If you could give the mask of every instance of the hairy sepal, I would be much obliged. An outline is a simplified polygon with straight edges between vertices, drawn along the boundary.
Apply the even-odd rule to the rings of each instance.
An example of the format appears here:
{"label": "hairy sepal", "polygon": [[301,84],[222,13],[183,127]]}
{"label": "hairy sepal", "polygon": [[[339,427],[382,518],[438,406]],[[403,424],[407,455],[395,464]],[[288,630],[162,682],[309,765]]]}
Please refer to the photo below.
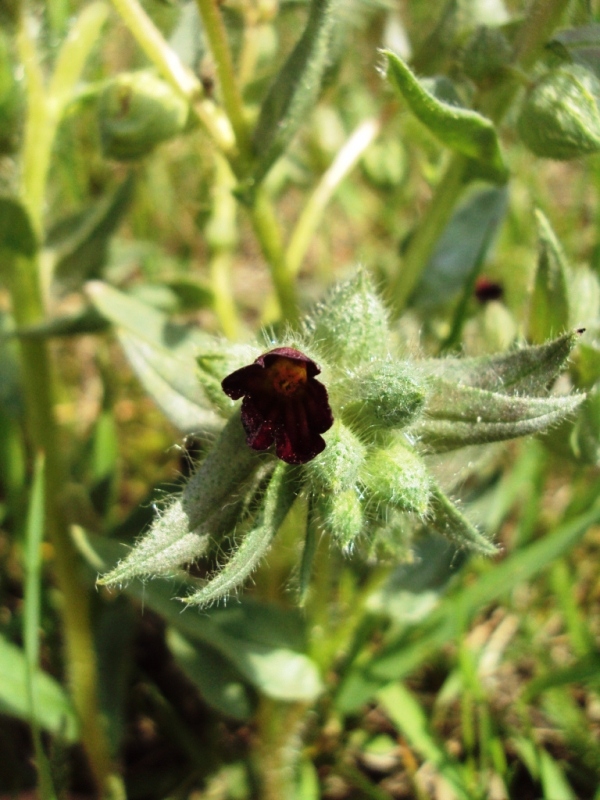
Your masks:
{"label": "hairy sepal", "polygon": [[387,360],[376,360],[349,374],[343,393],[349,399],[342,405],[341,412],[344,419],[352,426],[361,431],[402,428],[408,424],[420,413],[426,402],[426,390],[424,384],[420,381],[406,362]]}
{"label": "hairy sepal", "polygon": [[184,599],[187,604],[202,606],[210,605],[226,597],[243,584],[256,568],[270,548],[272,541],[284,520],[301,488],[300,471],[296,468],[280,462],[276,468],[267,488],[258,523],[244,538],[241,544],[221,570],[201,589]]}
{"label": "hairy sepal", "polygon": [[425,360],[418,362],[418,366],[424,376],[436,376],[462,385],[507,395],[528,395],[533,396],[545,394],[548,388],[560,373],[580,338],[582,330],[572,331],[542,345],[520,348],[501,355],[459,359],[454,358]]}
{"label": "hairy sepal", "polygon": [[181,566],[203,556],[211,545],[233,529],[244,507],[243,499],[250,480],[265,458],[247,447],[239,414],[234,414],[222,432],[214,447],[191,478],[181,495],[158,514],[148,533],[139,540],[128,556],[98,582],[104,585],[119,585],[138,577],[171,574]]}
{"label": "hairy sepal", "polygon": [[305,331],[315,347],[334,363],[349,368],[355,367],[375,359],[387,359],[390,348],[390,336],[388,324],[388,314],[365,269],[359,269],[353,277],[333,287],[323,302],[317,305],[305,323]]}
{"label": "hairy sepal", "polygon": [[575,411],[585,395],[555,396],[545,398],[535,397],[521,397],[501,394],[472,387],[454,384],[442,379],[432,379],[430,400],[423,419],[410,429],[428,452],[442,452],[470,445],[490,443],[542,432]]}

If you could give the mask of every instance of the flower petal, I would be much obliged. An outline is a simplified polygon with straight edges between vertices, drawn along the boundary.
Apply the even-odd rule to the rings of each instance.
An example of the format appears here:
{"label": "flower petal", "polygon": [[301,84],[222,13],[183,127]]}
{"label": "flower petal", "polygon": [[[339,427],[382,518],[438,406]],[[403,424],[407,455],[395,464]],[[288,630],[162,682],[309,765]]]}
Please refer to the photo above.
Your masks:
{"label": "flower petal", "polygon": [[333,424],[333,417],[331,409],[329,405],[327,390],[323,384],[316,380],[307,381],[305,392],[305,406],[310,427],[318,433],[323,433],[330,429]]}
{"label": "flower petal", "polygon": [[256,359],[255,363],[261,364],[263,366],[269,366],[276,358],[281,357],[286,358],[306,364],[307,374],[309,378],[319,374],[321,370],[315,362],[307,356],[294,348],[283,347],[274,349]]}
{"label": "flower petal", "polygon": [[239,369],[224,378],[221,384],[223,390],[231,399],[236,400],[247,394],[257,390],[263,375],[263,366],[255,363]]}
{"label": "flower petal", "polygon": [[222,381],[223,390],[233,399],[243,398],[241,417],[249,446],[256,450],[265,450],[275,442],[277,456],[288,463],[303,464],[315,457],[325,448],[325,442],[320,435],[331,427],[333,420],[326,388],[313,377],[321,372],[319,366],[307,356],[293,348],[281,347],[268,352],[258,357],[253,364],[237,370]]}
{"label": "flower petal", "polygon": [[312,459],[325,448],[325,442],[319,434],[310,427],[303,401],[296,401],[286,404],[283,425],[277,428],[275,435],[277,456],[288,463],[295,464],[303,464]]}

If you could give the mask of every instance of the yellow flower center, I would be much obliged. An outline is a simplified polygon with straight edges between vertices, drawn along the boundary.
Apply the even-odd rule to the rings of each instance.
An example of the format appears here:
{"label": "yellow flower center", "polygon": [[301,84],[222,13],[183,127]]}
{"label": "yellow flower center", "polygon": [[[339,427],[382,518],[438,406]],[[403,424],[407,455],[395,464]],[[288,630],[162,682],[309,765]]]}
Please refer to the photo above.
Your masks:
{"label": "yellow flower center", "polygon": [[291,396],[304,386],[307,380],[307,371],[305,363],[290,359],[282,356],[277,358],[266,370],[268,380],[275,391],[286,396]]}

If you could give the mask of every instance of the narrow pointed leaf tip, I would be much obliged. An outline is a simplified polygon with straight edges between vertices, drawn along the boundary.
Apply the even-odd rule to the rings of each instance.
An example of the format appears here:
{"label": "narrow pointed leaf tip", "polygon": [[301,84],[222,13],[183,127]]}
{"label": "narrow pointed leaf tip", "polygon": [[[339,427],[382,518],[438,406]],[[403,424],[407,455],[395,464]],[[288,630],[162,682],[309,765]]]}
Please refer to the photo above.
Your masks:
{"label": "narrow pointed leaf tip", "polygon": [[425,89],[408,66],[392,51],[382,50],[387,62],[387,74],[392,84],[401,94],[413,113],[440,141],[444,145],[476,162],[480,170],[491,179],[501,183],[506,182],[507,170],[503,160],[495,127],[491,121],[475,111],[442,102]]}

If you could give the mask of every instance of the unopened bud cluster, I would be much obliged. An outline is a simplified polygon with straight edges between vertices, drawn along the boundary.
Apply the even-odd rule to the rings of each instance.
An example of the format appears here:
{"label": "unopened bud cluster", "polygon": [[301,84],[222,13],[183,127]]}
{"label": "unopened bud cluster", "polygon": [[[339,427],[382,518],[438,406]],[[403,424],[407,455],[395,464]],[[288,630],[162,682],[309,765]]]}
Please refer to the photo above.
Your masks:
{"label": "unopened bud cluster", "polygon": [[519,135],[528,148],[538,156],[560,160],[568,160],[597,152],[600,148],[600,112],[597,105],[600,94],[600,83],[593,73],[578,64],[568,64],[550,70],[528,91],[521,110],[518,125]]}
{"label": "unopened bud cluster", "polygon": [[189,106],[183,97],[175,92],[171,86],[149,70],[128,73],[122,73],[109,82],[99,99],[98,113],[102,148],[105,156],[121,161],[135,160],[149,154],[158,145],[180,134],[184,129],[188,120]]}

